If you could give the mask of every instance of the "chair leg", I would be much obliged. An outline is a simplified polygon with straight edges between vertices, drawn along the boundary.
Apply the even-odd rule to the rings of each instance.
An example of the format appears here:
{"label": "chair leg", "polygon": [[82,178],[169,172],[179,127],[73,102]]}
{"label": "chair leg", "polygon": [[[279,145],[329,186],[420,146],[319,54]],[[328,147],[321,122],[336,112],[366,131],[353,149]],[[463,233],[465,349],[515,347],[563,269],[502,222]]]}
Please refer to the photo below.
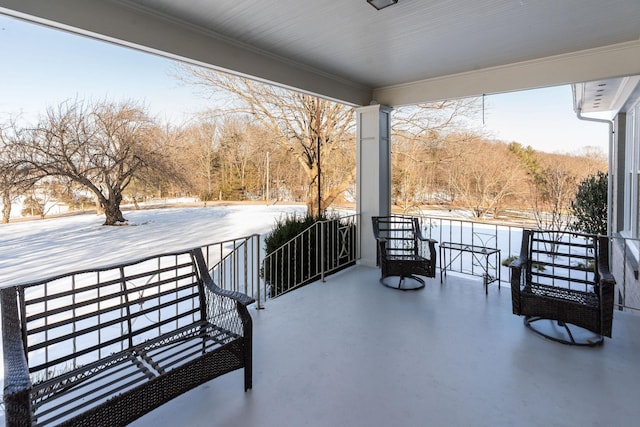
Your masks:
{"label": "chair leg", "polygon": [[[418,276],[414,275],[402,276],[385,276],[381,277],[380,282],[385,286],[391,288],[405,291],[416,290],[424,288],[425,284],[424,279]],[[390,278],[395,277],[399,277],[398,282],[396,287],[392,284],[396,282],[387,283],[387,277]],[[407,279],[417,282],[417,286],[413,283],[407,285],[408,282]]]}
{"label": "chair leg", "polygon": [[[571,330],[566,322],[558,321],[537,316],[524,316],[524,322],[525,326],[542,337],[567,345],[584,346],[593,347],[602,345],[604,342],[604,337],[594,333],[594,337],[589,337],[582,340],[576,340],[574,334]],[[554,322],[560,327],[564,328],[565,331],[568,338],[564,338],[560,336],[551,334],[551,331],[545,331],[543,327],[538,326],[535,322],[548,321],[552,326]]]}

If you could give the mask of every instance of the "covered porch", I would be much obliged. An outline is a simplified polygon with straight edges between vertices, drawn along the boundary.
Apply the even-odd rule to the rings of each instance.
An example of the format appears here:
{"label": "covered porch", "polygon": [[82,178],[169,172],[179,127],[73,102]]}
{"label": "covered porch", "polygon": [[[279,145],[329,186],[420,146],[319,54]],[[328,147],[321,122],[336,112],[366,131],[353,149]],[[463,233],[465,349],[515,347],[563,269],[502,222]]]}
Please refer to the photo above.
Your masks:
{"label": "covered porch", "polygon": [[[573,348],[545,340],[527,330],[511,310],[510,289],[490,285],[487,297],[479,280],[449,275],[443,285],[433,278],[418,292],[400,292],[379,285],[379,270],[361,264],[272,301],[265,310],[251,310],[254,323],[253,390],[243,393],[241,371],[226,375],[197,388],[135,421],[134,426],[186,425],[191,426],[330,426],[609,425],[635,425],[640,416],[637,400],[640,384],[637,358],[640,353],[640,317],[615,312],[612,338],[599,348]],[[553,10],[543,3],[463,2],[438,14],[423,2],[404,2],[383,12],[374,11],[364,1],[350,2],[307,3],[295,10],[285,3],[248,1],[242,11],[210,1],[207,11],[201,2],[66,0],[60,5],[44,1],[2,0],[0,12],[199,65],[205,65],[358,106],[358,209],[363,225],[363,264],[375,261],[369,218],[390,211],[389,108],[402,105],[640,74],[640,46],[636,23],[640,10],[633,0],[620,1],[617,8],[592,0],[578,9],[568,4]],[[601,15],[617,25],[600,25]],[[470,43],[465,34],[483,37]],[[404,52],[401,62],[390,53]],[[280,48],[294,41],[293,49]]]}
{"label": "covered porch", "polygon": [[614,313],[613,337],[601,347],[581,348],[562,345],[542,338],[525,328],[521,319],[511,313],[511,293],[508,287],[492,284],[486,297],[481,279],[449,274],[443,284],[431,278],[424,289],[412,292],[398,291],[379,285],[379,269],[359,265],[271,301],[265,310],[251,310],[254,323],[254,388],[245,394],[242,389],[242,372],[238,371],[221,377],[187,393],[136,421],[133,425],[141,427],[162,425],[219,426],[411,426],[422,425],[445,426],[519,426],[634,425],[640,417],[637,397],[640,392],[640,372],[637,368],[637,356],[640,352],[640,317],[621,312]]}

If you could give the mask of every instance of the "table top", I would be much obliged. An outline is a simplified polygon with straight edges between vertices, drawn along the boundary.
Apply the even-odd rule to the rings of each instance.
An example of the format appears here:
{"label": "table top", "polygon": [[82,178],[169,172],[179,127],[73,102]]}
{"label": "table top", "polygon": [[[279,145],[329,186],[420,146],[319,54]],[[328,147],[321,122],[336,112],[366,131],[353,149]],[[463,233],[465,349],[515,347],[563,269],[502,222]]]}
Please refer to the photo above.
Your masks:
{"label": "table top", "polygon": [[452,242],[445,242],[440,242],[440,248],[446,249],[450,249],[469,252],[488,254],[488,255],[500,252],[500,249],[464,243]]}

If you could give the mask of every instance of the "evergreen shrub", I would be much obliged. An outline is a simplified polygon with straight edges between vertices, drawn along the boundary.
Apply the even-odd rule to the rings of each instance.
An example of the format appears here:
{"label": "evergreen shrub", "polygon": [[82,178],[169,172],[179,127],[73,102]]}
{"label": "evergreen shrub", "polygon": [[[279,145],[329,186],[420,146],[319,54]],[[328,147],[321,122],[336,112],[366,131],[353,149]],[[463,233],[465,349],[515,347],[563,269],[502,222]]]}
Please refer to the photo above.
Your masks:
{"label": "evergreen shrub", "polygon": [[[295,286],[307,284],[317,279],[320,272],[320,251],[323,246],[318,238],[322,228],[317,222],[326,221],[324,228],[324,272],[329,271],[342,263],[341,252],[338,247],[342,243],[336,240],[338,226],[349,226],[348,236],[355,236],[355,225],[341,222],[339,218],[333,218],[323,215],[317,218],[308,215],[302,216],[292,215],[278,220],[271,232],[265,239],[265,252],[267,261],[262,269],[262,275],[269,289],[269,296],[274,297],[290,290]],[[355,250],[355,239],[349,239],[348,248],[352,255]],[[293,243],[285,250],[278,250],[290,242]]]}

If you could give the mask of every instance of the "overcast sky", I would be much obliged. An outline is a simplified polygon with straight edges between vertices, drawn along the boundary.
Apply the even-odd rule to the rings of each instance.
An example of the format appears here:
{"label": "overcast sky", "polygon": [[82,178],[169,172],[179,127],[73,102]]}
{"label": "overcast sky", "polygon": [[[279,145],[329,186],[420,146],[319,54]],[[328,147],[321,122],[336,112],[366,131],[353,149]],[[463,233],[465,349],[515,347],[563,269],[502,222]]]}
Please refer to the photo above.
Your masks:
{"label": "overcast sky", "polygon": [[[152,55],[24,22],[0,15],[0,53],[2,57],[0,69],[0,122],[10,116],[21,115],[24,120],[33,121],[49,106],[54,106],[66,100],[76,98],[84,99],[137,100],[146,105],[154,116],[178,123],[185,122],[197,112],[212,106],[212,101],[199,96],[194,89],[179,82],[172,74],[173,65],[172,61]],[[484,129],[492,137],[509,142],[514,141],[548,152],[578,152],[585,146],[597,147],[607,152],[607,125],[577,120],[572,108],[572,97],[570,85],[529,91],[487,96],[485,102]]]}

